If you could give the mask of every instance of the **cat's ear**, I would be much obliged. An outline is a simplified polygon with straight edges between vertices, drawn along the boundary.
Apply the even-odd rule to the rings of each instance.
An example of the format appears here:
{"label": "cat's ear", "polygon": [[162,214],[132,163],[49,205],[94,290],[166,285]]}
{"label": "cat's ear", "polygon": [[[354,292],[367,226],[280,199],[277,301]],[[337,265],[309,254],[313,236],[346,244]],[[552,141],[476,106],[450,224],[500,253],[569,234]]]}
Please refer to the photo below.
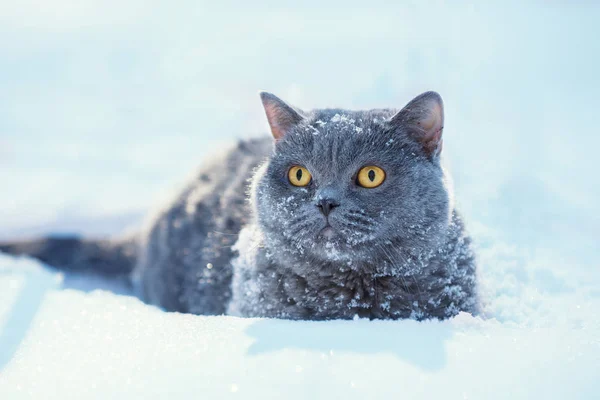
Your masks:
{"label": "cat's ear", "polygon": [[441,97],[437,92],[429,91],[418,96],[408,103],[403,109],[393,116],[390,122],[393,125],[406,127],[410,135],[423,145],[423,147],[428,154],[433,156],[440,153],[442,148],[442,136],[444,121],[444,117],[443,102]]}
{"label": "cat's ear", "polygon": [[273,137],[277,140],[281,139],[291,128],[301,122],[304,118],[299,110],[296,110],[274,95],[267,92],[260,92],[260,95],[262,102]]}

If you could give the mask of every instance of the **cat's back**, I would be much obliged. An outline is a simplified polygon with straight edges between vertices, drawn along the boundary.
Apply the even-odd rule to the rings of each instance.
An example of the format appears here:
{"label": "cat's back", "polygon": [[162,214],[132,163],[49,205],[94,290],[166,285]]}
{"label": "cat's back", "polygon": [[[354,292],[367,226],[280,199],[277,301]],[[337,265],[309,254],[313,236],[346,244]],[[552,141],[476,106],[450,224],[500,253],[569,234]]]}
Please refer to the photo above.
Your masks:
{"label": "cat's back", "polygon": [[237,235],[250,216],[249,206],[247,200],[247,186],[255,168],[265,161],[272,148],[272,139],[264,138],[242,140],[206,160],[191,180],[173,201],[152,217],[141,241],[139,258],[133,277],[134,283],[143,298],[150,303],[158,305],[168,310],[201,314],[223,314],[231,294],[230,283],[232,273],[230,263],[233,254],[231,247],[237,239]]}

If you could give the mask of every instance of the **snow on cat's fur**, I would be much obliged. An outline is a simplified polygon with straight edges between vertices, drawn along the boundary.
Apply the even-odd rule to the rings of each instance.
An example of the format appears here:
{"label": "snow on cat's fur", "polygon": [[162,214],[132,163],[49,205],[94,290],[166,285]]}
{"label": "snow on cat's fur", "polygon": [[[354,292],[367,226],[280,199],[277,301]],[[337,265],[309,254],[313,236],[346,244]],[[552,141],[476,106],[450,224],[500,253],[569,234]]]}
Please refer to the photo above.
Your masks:
{"label": "snow on cat's fur", "polygon": [[[253,220],[242,232],[242,239],[236,247],[240,254],[234,261],[233,297],[229,312],[239,315],[310,319],[352,318],[356,316],[375,318],[411,318],[449,317],[461,311],[475,312],[477,307],[474,259],[459,216],[454,210],[445,174],[439,162],[443,116],[441,100],[437,94],[426,92],[399,113],[388,110],[357,112],[341,110],[318,110],[308,113],[293,110],[272,95],[262,96],[277,141],[268,162],[254,174],[252,188]],[[379,187],[368,189],[356,184],[356,175],[361,167],[375,164],[387,172],[385,180]],[[307,187],[295,187],[287,181],[287,172],[292,165],[305,166],[312,176],[312,181]],[[326,218],[317,205],[326,197],[337,205]],[[321,232],[329,224],[333,231],[325,235]]]}
{"label": "snow on cat's fur", "polygon": [[[443,115],[441,100],[437,94],[427,93],[414,100],[398,114],[389,109],[358,112],[342,110],[317,110],[306,113],[292,108],[273,95],[263,94],[263,102],[275,141],[267,139],[242,142],[222,158],[206,166],[177,202],[156,221],[145,244],[145,250],[137,269],[147,300],[167,308],[202,314],[219,314],[227,311],[234,315],[310,319],[352,318],[356,316],[375,318],[445,318],[462,311],[475,312],[477,308],[475,265],[470,243],[452,203],[450,190],[439,156]],[[356,185],[356,173],[364,165],[378,165],[386,171],[386,179],[381,186],[369,190]],[[295,187],[287,180],[288,169],[295,165],[304,166],[313,176],[307,187]],[[325,196],[339,204],[326,218],[316,205]],[[251,206],[245,202],[246,180],[251,177]],[[325,236],[320,233],[328,222],[334,231]]]}
{"label": "snow on cat's fur", "polygon": [[[273,138],[245,140],[205,165],[177,198],[151,221],[150,227],[138,239],[139,250],[133,272],[133,279],[143,300],[169,310],[201,314],[229,314],[297,319],[372,318],[446,318],[463,311],[477,313],[478,306],[475,259],[460,217],[454,208],[449,180],[440,163],[444,115],[442,101],[437,93],[428,92],[419,96],[398,112],[391,110],[354,111],[330,109],[305,112],[293,108],[271,94],[261,94]],[[106,242],[78,241],[70,239],[68,253],[77,254],[78,260],[56,259],[74,269],[88,258],[101,267],[104,258],[122,261],[122,270],[129,269],[134,257],[110,258],[111,252],[126,253],[132,242]],[[45,241],[0,246],[5,251],[32,254],[51,264],[65,240]],[[366,166],[377,166],[385,171],[385,181],[375,188],[361,187],[357,181],[358,170]],[[290,184],[288,172],[292,166],[302,166],[313,177],[305,187]]]}

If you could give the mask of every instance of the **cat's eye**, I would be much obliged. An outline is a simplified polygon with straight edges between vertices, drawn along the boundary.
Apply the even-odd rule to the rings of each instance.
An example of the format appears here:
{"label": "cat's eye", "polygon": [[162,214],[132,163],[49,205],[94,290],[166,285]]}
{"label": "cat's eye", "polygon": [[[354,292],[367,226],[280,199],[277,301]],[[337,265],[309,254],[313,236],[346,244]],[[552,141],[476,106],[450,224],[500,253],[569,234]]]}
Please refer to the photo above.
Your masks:
{"label": "cat's eye", "polygon": [[381,185],[385,179],[386,175],[383,169],[376,166],[365,166],[359,170],[357,177],[357,184],[365,188],[373,188],[377,187]]}
{"label": "cat's eye", "polygon": [[298,187],[303,187],[308,185],[311,181],[312,177],[309,171],[305,168],[301,166],[292,166],[288,172],[288,178],[291,184]]}

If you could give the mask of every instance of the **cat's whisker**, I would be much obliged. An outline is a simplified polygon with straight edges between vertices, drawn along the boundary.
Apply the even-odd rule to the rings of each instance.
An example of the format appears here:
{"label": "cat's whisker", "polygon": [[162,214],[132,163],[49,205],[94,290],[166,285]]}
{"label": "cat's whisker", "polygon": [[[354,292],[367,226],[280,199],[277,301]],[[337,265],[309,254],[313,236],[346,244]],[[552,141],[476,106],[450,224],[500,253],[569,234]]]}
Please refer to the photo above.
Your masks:
{"label": "cat's whisker", "polygon": [[373,226],[359,223],[352,221],[344,220],[346,221],[341,221],[344,225],[348,226],[350,229],[355,230],[359,230],[363,232],[367,232],[370,233],[374,231],[375,229]]}
{"label": "cat's whisker", "polygon": [[354,216],[358,217],[362,217],[366,218],[373,219],[373,217],[369,216],[365,211],[353,210],[352,209],[347,211],[348,214]]}
{"label": "cat's whisker", "polygon": [[300,233],[302,231],[306,230],[310,227],[312,226],[316,227],[317,223],[318,222],[310,220],[306,220],[296,225],[290,232],[290,236],[294,237]]}
{"label": "cat's whisker", "polygon": [[355,221],[353,222],[367,224],[373,224],[377,222],[373,219],[374,218],[369,217],[353,215],[347,215],[346,218],[348,220]]}
{"label": "cat's whisker", "polygon": [[214,230],[213,230],[209,232],[212,233],[214,233],[222,235],[233,236],[239,236],[239,233],[227,233]]}
{"label": "cat's whisker", "polygon": [[[396,267],[397,263],[394,258],[391,254],[388,249],[386,249],[383,245],[379,244],[376,246],[381,250],[392,265],[392,267]],[[399,275],[400,280],[402,285],[407,293],[411,293],[405,279],[402,275]]]}

